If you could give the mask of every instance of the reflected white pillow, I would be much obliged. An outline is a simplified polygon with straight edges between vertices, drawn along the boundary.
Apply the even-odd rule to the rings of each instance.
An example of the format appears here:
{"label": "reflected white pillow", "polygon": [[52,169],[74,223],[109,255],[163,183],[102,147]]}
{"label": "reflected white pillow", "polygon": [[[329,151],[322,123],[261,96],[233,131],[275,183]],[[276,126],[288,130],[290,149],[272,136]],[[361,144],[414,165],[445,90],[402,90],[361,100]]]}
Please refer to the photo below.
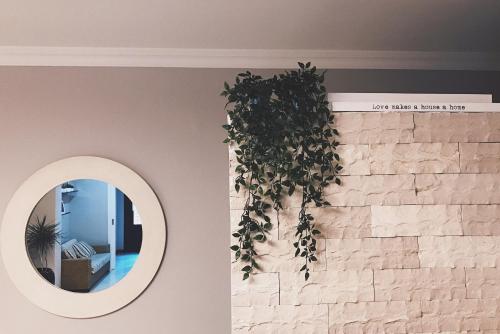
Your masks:
{"label": "reflected white pillow", "polygon": [[89,246],[86,245],[89,245],[81,241],[73,245],[73,247],[72,247],[78,258],[89,258],[93,255],[91,250],[87,247],[90,247],[93,251],[93,248]]}
{"label": "reflected white pillow", "polygon": [[95,250],[91,245],[84,241],[81,241],[77,243],[79,244],[86,249],[87,253],[91,255],[90,256],[97,254]]}
{"label": "reflected white pillow", "polygon": [[76,259],[77,257],[77,255],[73,247],[65,249],[64,249],[63,253],[64,253],[65,258],[70,259]]}

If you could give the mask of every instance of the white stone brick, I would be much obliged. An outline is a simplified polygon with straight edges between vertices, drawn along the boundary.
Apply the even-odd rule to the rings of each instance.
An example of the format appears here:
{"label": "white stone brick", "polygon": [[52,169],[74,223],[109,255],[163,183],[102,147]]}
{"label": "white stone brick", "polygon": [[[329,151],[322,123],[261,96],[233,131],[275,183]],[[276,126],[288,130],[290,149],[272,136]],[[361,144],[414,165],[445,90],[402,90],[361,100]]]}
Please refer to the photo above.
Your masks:
{"label": "white stone brick", "polygon": [[[369,206],[363,207],[333,207],[311,208],[306,211],[314,216],[314,223],[316,227],[321,233],[318,237],[323,238],[362,238],[371,236],[371,211]],[[296,240],[295,234],[298,218],[299,209],[287,209],[280,212],[280,219],[279,228],[280,239],[285,239]]]}
{"label": "white stone brick", "polygon": [[278,273],[261,273],[259,274],[251,275],[249,279],[243,281],[241,275],[232,275],[231,286],[231,302],[232,306],[265,306],[278,305],[280,292],[279,289],[279,282]]}
{"label": "white stone brick", "polygon": [[500,143],[460,143],[460,167],[462,173],[500,173]]}
{"label": "white stone brick", "polygon": [[500,174],[417,174],[416,177],[417,200],[418,204],[500,204]]}
{"label": "white stone brick", "polygon": [[419,268],[417,237],[398,237],[396,238],[376,238],[354,239],[326,239],[326,246],[327,254],[326,254],[328,270],[351,270],[399,268]]}
{"label": "white stone brick", "polygon": [[313,305],[320,304],[344,302],[373,301],[374,296],[373,285],[373,272],[370,270],[356,271],[352,270],[346,271],[340,271],[331,270],[320,272],[312,272],[308,280],[305,282],[303,273],[280,273],[280,299],[282,305],[296,305],[309,304]]}
{"label": "white stone brick", "polygon": [[371,175],[369,176],[342,176],[342,185],[339,187],[329,187],[325,189],[325,197],[333,206],[355,206],[378,205],[391,205],[416,204],[416,198],[414,182],[415,175]]}
{"label": "white stone brick", "polygon": [[371,174],[398,174],[421,173],[460,173],[458,144],[438,143],[412,143],[410,144],[394,144],[370,145],[370,170]]}
{"label": "white stone brick", "polygon": [[459,205],[404,205],[400,206],[371,206],[372,216],[372,236],[377,237],[411,236],[434,235],[462,235],[461,214],[461,209]]}
{"label": "white stone brick", "polygon": [[465,273],[463,268],[458,268],[454,269],[448,268],[420,268],[418,269],[393,269],[375,270],[374,275],[375,297],[375,301],[392,301],[405,300],[410,301],[442,299],[449,300],[462,298],[466,298],[465,277]]}
{"label": "white stone brick", "polygon": [[339,140],[341,144],[361,144],[384,143],[407,143],[412,142],[413,132],[413,115],[410,113],[388,113],[366,112],[351,112],[347,113],[334,113],[336,121],[335,125],[340,133]]}
{"label": "white stone brick", "polygon": [[429,332],[440,333],[446,331],[458,332],[463,331],[473,331],[499,329],[498,322],[498,304],[496,299],[455,299],[453,300],[435,300],[427,301],[423,300],[421,303],[422,311],[422,331]]}
{"label": "white stone brick", "polygon": [[492,236],[445,236],[441,237],[427,236],[418,237],[419,249],[419,255],[421,267],[466,267],[470,268],[475,267],[494,267],[500,264],[500,237]]}
{"label": "white stone brick", "polygon": [[500,268],[465,268],[466,276],[467,294],[467,298],[478,298],[482,299],[491,298],[500,298]]}
{"label": "white stone brick", "polygon": [[343,168],[340,173],[343,175],[370,175],[369,145],[339,145],[337,148],[337,152],[341,159],[341,164]]}
{"label": "white stone brick", "polygon": [[421,333],[420,312],[420,302],[415,302],[395,301],[393,302],[366,302],[329,304],[329,323],[330,329],[329,334],[356,333]]}
{"label": "white stone brick", "polygon": [[414,142],[441,142],[445,143],[450,142],[500,142],[500,113],[453,113],[439,112],[435,113],[429,112],[427,113],[414,113],[414,120],[415,124],[414,137]]}
{"label": "white stone brick", "polygon": [[500,235],[500,205],[462,205],[462,220],[464,232],[465,235],[483,235],[487,236],[489,235],[496,236]]}
{"label": "white stone brick", "polygon": [[310,305],[294,306],[280,305],[278,306],[232,307],[232,334],[238,334],[247,333],[254,334],[328,334],[328,305]]}

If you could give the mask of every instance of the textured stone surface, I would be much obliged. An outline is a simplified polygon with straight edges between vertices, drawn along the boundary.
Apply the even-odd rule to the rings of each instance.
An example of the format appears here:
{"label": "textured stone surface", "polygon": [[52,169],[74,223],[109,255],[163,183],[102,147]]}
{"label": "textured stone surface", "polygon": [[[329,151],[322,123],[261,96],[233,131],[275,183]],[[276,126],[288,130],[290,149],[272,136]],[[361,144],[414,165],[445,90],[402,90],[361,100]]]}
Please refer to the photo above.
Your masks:
{"label": "textured stone surface", "polygon": [[494,267],[500,264],[500,237],[492,236],[452,236],[434,237],[424,236],[418,238],[420,263],[422,267],[449,267],[453,268],[458,267],[466,268],[477,267]]}
{"label": "textured stone surface", "polygon": [[498,310],[497,299],[456,299],[452,300],[441,300],[421,301],[422,315],[422,330],[425,332],[431,332],[440,333],[446,331],[451,331],[455,332],[467,330],[467,331],[490,330],[499,329],[497,316]]}
{"label": "textured stone surface", "polygon": [[372,214],[372,236],[377,237],[411,236],[432,235],[462,235],[461,214],[461,209],[459,205],[406,205],[402,206],[372,206],[371,210]]}
{"label": "textured stone surface", "polygon": [[371,269],[404,268],[419,268],[418,248],[417,237],[398,237],[396,238],[376,238],[354,239],[332,239],[326,240],[326,254],[328,270]]}
{"label": "textured stone surface", "polygon": [[369,145],[340,145],[337,147],[337,151],[341,159],[341,164],[343,168],[341,172],[342,175],[370,175],[369,149]]}
{"label": "textured stone surface", "polygon": [[396,301],[394,302],[366,302],[329,304],[329,334],[358,333],[414,333],[421,332],[420,313],[420,304],[415,302]]}
{"label": "textured stone surface", "polygon": [[466,274],[467,296],[469,298],[500,298],[500,268],[465,268]]}
{"label": "textured stone surface", "polygon": [[414,142],[431,142],[435,143],[458,142],[464,143],[469,142],[500,142],[500,113],[432,113],[415,113],[414,116],[415,127],[414,132]]}
{"label": "textured stone surface", "polygon": [[340,133],[339,140],[341,144],[361,144],[384,143],[407,143],[412,142],[413,132],[413,115],[410,113],[387,113],[365,112],[350,112],[348,113],[336,113],[336,127]]}
{"label": "textured stone surface", "polygon": [[247,280],[243,281],[241,275],[232,275],[231,302],[232,306],[256,306],[254,305],[264,306],[279,305],[279,282],[278,273],[261,273],[253,275]]}
{"label": "textured stone surface", "polygon": [[462,220],[464,232],[465,235],[500,235],[500,205],[462,205]]}
{"label": "textured stone surface", "polygon": [[418,269],[395,269],[375,270],[374,275],[375,297],[375,301],[423,300],[445,299],[445,300],[465,298],[466,294],[465,281],[465,271],[461,268],[452,269],[450,268],[422,268]]}
{"label": "textured stone surface", "polygon": [[280,305],[278,306],[232,307],[232,323],[233,333],[240,334],[244,333],[259,334],[324,334],[328,333],[328,305],[310,305],[294,306]]}
{"label": "textured stone surface", "polygon": [[238,164],[236,159],[236,155],[235,151],[237,146],[232,144],[229,146],[228,153],[230,177],[236,172],[234,170],[236,166]]}
{"label": "textured stone surface", "polygon": [[500,174],[416,174],[417,203],[421,204],[500,204]]}
{"label": "textured stone surface", "polygon": [[235,145],[231,145],[229,148],[229,184],[230,188],[229,188],[231,197],[232,196],[236,196],[235,183],[234,181],[237,174],[235,171],[236,165],[237,167],[236,155],[235,151],[236,147]]}
{"label": "textured stone surface", "polygon": [[[363,207],[338,207],[312,208],[307,211],[314,216],[314,223],[316,227],[321,233],[318,237],[322,238],[362,238],[371,236],[371,211],[369,206]],[[299,209],[288,209],[280,212],[280,216],[279,235],[280,239],[285,239],[296,240],[295,235]]]}
{"label": "textured stone surface", "polygon": [[[255,244],[255,249],[258,255],[256,259],[261,268],[260,272],[298,272],[305,262],[304,258],[294,256],[295,252],[295,249],[291,240],[275,240],[267,242]],[[326,270],[325,244],[325,240],[318,239],[317,244],[317,254],[316,256],[318,260],[310,264],[311,271],[319,271]],[[238,263],[233,263],[232,268],[233,273],[237,274],[241,274],[240,270],[243,264]]]}
{"label": "textured stone surface", "polygon": [[234,192],[233,194],[231,190],[229,199],[230,201],[230,206],[231,210],[242,210],[244,207],[245,203],[245,199],[242,193],[243,193],[243,191],[239,191],[241,192],[237,194]]}
{"label": "textured stone surface", "polygon": [[[342,186],[332,184],[324,190],[325,197],[328,201],[336,206],[356,206],[379,205],[392,205],[413,204],[417,204],[417,198],[415,192],[415,175],[409,174],[405,175],[363,175],[341,176]],[[302,201],[302,194],[300,190],[296,190],[292,197],[287,196],[282,200],[283,208],[300,208]],[[245,191],[240,189],[240,193],[230,193],[230,205],[232,210],[243,209],[245,202]]]}
{"label": "textured stone surface", "polygon": [[416,197],[414,185],[414,175],[372,175],[368,176],[342,176],[342,186],[338,187],[330,187],[326,188],[325,193],[326,197],[329,202],[339,206],[354,206],[377,205],[391,205],[416,204]]}
{"label": "textured stone surface", "polygon": [[373,273],[371,270],[357,271],[353,270],[345,271],[340,271],[331,270],[320,272],[313,272],[307,281],[305,281],[303,273],[280,273],[280,300],[282,305],[320,304],[344,302],[373,301],[374,296],[373,285]]}
{"label": "textured stone surface", "polygon": [[460,167],[462,173],[500,173],[500,143],[460,143]]}
{"label": "textured stone surface", "polygon": [[370,145],[370,170],[371,174],[398,174],[421,173],[460,173],[458,144],[454,143],[412,143],[410,144],[394,144]]}
{"label": "textured stone surface", "polygon": [[[284,208],[278,217],[271,215],[274,227],[270,235],[271,243],[257,244],[258,261],[263,271],[243,283],[239,264],[232,263],[233,333],[299,333],[380,334],[385,333],[500,334],[500,142],[500,113],[337,113],[337,127],[341,134],[338,151],[344,166],[341,186],[335,185],[326,188],[326,198],[334,207],[317,208],[309,205],[308,210],[315,218],[314,222],[321,233],[318,237],[318,262],[311,265],[312,270],[308,282],[300,270],[304,263],[303,259],[294,257],[295,232],[302,195],[299,188],[291,198],[283,199]],[[245,192],[237,194],[233,187],[230,191],[231,210],[231,226],[237,224],[245,199]],[[230,158],[234,177],[234,151]]]}

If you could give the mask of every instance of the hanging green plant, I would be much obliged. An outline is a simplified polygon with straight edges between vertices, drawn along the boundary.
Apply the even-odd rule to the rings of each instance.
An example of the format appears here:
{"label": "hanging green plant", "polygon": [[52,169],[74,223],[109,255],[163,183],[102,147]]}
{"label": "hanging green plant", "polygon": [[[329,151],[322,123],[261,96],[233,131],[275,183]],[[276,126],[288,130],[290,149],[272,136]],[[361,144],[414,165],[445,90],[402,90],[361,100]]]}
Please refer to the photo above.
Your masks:
{"label": "hanging green plant", "polygon": [[309,278],[310,264],[316,260],[316,236],[320,234],[314,223],[314,216],[308,211],[311,206],[321,207],[331,205],[324,199],[324,189],[332,183],[341,184],[338,174],[341,169],[340,158],[336,151],[338,143],[334,138],[339,135],[334,127],[334,117],[330,111],[325,86],[323,85],[325,72],[320,73],[309,63],[305,64],[299,63],[299,69],[287,72],[265,79],[248,71],[237,76],[234,86],[224,83],[225,88],[221,95],[225,96],[228,101],[226,108],[230,123],[222,126],[229,133],[224,142],[234,145],[237,163],[236,167],[235,190],[244,193],[245,203],[238,227],[233,236],[238,242],[230,247],[235,254],[235,259],[243,262],[243,279],[247,279],[259,266],[255,242],[266,242],[268,233],[272,228],[270,213],[274,208],[278,216],[283,207],[284,196],[300,195],[301,201],[296,227],[295,256],[303,257],[305,262],[301,269],[305,274],[305,280]]}

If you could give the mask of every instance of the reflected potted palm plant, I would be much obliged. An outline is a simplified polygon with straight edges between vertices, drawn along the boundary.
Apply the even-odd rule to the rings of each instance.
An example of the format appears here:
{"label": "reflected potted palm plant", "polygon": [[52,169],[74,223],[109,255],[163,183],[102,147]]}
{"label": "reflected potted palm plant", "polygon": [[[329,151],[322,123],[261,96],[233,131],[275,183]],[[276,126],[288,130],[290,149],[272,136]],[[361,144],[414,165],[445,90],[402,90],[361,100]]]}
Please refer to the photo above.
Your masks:
{"label": "reflected potted palm plant", "polygon": [[32,255],[37,257],[40,267],[37,266],[37,269],[44,278],[52,284],[55,284],[55,275],[53,270],[48,267],[48,255],[54,247],[56,243],[59,243],[60,235],[57,224],[51,224],[47,223],[47,217],[45,216],[41,219],[37,215],[36,222],[32,224],[28,224],[26,232],[26,245]]}

